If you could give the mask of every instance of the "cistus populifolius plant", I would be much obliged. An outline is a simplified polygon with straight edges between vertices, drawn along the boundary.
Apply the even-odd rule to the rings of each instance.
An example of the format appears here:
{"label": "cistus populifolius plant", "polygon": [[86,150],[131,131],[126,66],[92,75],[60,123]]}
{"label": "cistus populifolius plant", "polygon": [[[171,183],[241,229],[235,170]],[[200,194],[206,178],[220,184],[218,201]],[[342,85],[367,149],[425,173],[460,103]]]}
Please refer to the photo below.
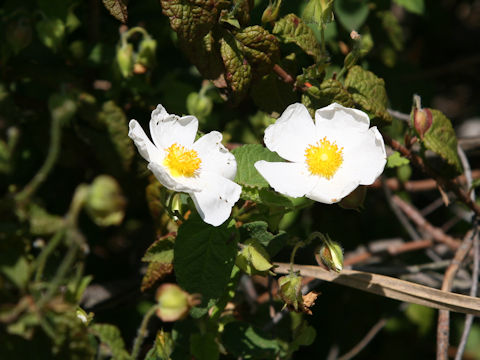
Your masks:
{"label": "cistus populifolius plant", "polygon": [[0,5],[0,341],[0,359],[127,359],[163,360],[270,359],[405,359],[446,359],[455,352],[457,358],[479,358],[480,328],[472,317],[480,315],[480,300],[476,297],[480,259],[476,189],[478,185],[478,55],[472,41],[479,37],[476,2],[325,0],[149,0],[145,1],[7,0]]}

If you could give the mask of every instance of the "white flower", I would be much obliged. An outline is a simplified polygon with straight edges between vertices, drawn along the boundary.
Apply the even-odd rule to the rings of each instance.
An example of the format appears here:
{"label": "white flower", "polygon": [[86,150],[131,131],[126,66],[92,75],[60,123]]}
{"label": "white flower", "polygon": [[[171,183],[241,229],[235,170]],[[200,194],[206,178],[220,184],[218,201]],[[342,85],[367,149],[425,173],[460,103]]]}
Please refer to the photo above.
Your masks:
{"label": "white flower", "polygon": [[369,128],[370,122],[367,114],[359,110],[344,107],[336,103],[317,110],[315,114],[315,124],[304,105],[297,103],[289,106],[277,121],[265,130],[264,142],[269,150],[274,151],[290,162],[277,162],[257,161],[254,166],[277,192],[293,197],[305,196],[313,200],[328,204],[338,202],[360,185],[369,185],[382,173],[386,162],[386,154],[383,139],[376,127]]}
{"label": "white flower", "polygon": [[150,133],[153,143],[149,139],[136,119],[129,122],[129,136],[135,143],[141,155],[149,162],[148,167],[159,181],[167,188],[174,191],[188,193],[192,198],[201,217],[205,222],[215,226],[222,224],[230,215],[232,206],[238,201],[241,193],[241,187],[233,181],[237,167],[235,157],[221,144],[222,134],[214,130],[194,142],[198,127],[198,119],[193,116],[180,117],[168,114],[161,104],[152,113],[150,123]]}

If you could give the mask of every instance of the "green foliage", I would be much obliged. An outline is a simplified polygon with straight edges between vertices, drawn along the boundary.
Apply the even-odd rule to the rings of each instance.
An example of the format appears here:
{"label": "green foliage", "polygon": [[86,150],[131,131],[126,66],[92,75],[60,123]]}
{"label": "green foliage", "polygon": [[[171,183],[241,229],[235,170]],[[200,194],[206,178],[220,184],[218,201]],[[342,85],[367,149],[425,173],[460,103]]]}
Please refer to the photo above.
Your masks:
{"label": "green foliage", "polygon": [[387,158],[387,167],[392,168],[398,167],[409,164],[409,160],[408,159],[401,156],[399,152],[395,151]]}
{"label": "green foliage", "polygon": [[365,0],[334,0],[334,8],[335,14],[338,19],[339,23],[348,31],[356,30],[359,31],[361,27],[365,22],[369,14],[369,6]]}
{"label": "green foliage", "polygon": [[424,0],[394,0],[395,3],[403,7],[407,10],[411,12],[419,15],[423,15],[425,11],[425,4]]}
{"label": "green foliage", "polygon": [[112,325],[108,324],[95,324],[90,327],[90,331],[96,336],[100,339],[101,343],[107,346],[112,355],[112,359],[119,360],[129,360],[132,358],[125,349],[125,345],[118,328]]}
{"label": "green foliage", "polygon": [[203,334],[198,333],[191,335],[190,340],[190,351],[193,356],[197,359],[202,360],[214,360],[219,359],[220,354],[217,343],[216,343],[214,334],[209,333]]}
{"label": "green foliage", "polygon": [[218,227],[214,227],[206,224],[202,221],[197,219],[193,219],[184,223],[179,229],[174,248],[175,255],[174,262],[174,266],[177,280],[180,286],[190,293],[198,293],[202,295],[202,302],[204,306],[212,299],[216,299],[220,297],[225,290],[230,278],[230,274],[235,261],[238,234],[234,224],[224,224]]}
{"label": "green foliage", "polygon": [[311,116],[314,117],[315,110],[326,106],[334,102],[335,102],[348,107],[353,107],[354,101],[351,95],[338,80],[330,79],[326,79],[318,86],[310,86],[302,96],[302,102],[309,110]]}
{"label": "green foliage", "polygon": [[127,5],[127,1],[125,0],[102,0],[103,3],[105,7],[110,13],[111,15],[124,24],[127,23],[128,17]]}

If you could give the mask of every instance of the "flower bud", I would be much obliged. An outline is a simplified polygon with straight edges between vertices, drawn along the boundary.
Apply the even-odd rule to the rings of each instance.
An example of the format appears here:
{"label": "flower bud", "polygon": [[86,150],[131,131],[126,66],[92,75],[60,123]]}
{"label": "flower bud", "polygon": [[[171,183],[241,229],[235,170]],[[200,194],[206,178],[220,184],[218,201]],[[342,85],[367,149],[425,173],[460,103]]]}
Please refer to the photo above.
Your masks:
{"label": "flower bud", "polygon": [[100,226],[104,226],[119,225],[123,220],[125,212],[126,201],[122,194],[121,189],[116,180],[112,177],[105,175],[99,175],[90,186],[87,197],[85,207],[88,214],[95,223]]}
{"label": "flower bud", "polygon": [[324,244],[320,248],[319,252],[319,256],[322,262],[329,270],[333,270],[339,273],[343,268],[343,250],[339,243],[332,241],[328,236],[324,236]]}
{"label": "flower bud", "polygon": [[208,116],[211,112],[213,107],[213,103],[211,99],[207,96],[195,92],[191,92],[187,97],[186,103],[187,109],[189,114],[195,115],[198,119],[203,119]]}
{"label": "flower bud", "polygon": [[23,16],[18,19],[14,21],[9,22],[7,26],[5,34],[7,42],[9,43],[13,50],[15,54],[18,54],[21,50],[25,48],[30,44],[32,37],[32,29],[30,19],[24,16]]}
{"label": "flower bud", "polygon": [[318,25],[327,24],[333,21],[333,0],[310,0],[304,9],[302,16],[303,20],[307,23],[314,23]]}
{"label": "flower bud", "polygon": [[158,289],[156,293],[156,299],[158,303],[158,308],[156,312],[157,316],[163,321],[168,322],[175,321],[185,318],[191,307],[196,305],[199,303],[199,299],[197,295],[191,295],[184,291],[178,286],[175,284],[163,284]]}
{"label": "flower bud", "polygon": [[271,22],[275,22],[278,17],[282,1],[283,0],[274,0],[273,5],[271,1],[270,1],[268,6],[267,7],[263,12],[261,20],[263,24],[269,23]]}
{"label": "flower bud", "polygon": [[302,277],[295,273],[292,272],[287,275],[279,278],[278,280],[279,290],[279,294],[282,299],[288,307],[296,311],[301,310],[303,303],[303,298],[301,292],[302,281]]}
{"label": "flower bud", "polygon": [[415,108],[414,111],[413,121],[414,123],[414,127],[418,133],[421,139],[423,139],[424,135],[430,128],[432,124],[433,120],[432,114],[430,110],[431,109],[426,108],[420,109]]}
{"label": "flower bud", "polygon": [[133,71],[134,62],[133,61],[133,45],[126,43],[118,47],[116,57],[117,63],[119,67],[120,72],[123,77],[126,78],[132,75]]}

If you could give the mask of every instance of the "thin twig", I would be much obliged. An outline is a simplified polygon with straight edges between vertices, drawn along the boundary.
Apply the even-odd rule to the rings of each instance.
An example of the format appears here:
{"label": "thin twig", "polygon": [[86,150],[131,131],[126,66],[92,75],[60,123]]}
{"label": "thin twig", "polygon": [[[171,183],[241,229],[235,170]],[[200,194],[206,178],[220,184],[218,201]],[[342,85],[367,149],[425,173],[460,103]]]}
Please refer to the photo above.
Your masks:
{"label": "thin twig", "polygon": [[[469,231],[458,248],[450,266],[446,270],[441,290],[443,291],[450,292],[452,287],[455,276],[459,269],[461,264],[468,253],[472,245],[472,231]],[[438,315],[437,336],[437,360],[448,360],[449,334],[450,310],[440,310]]]}
{"label": "thin twig", "polygon": [[337,359],[339,360],[350,360],[363,350],[373,339],[384,327],[389,319],[381,318],[369,331],[361,341],[356,345],[352,349],[342,356]]}
{"label": "thin twig", "polygon": [[392,201],[398,205],[403,212],[420,228],[426,231],[431,235],[434,240],[442,243],[448,246],[453,249],[457,249],[460,243],[459,240],[452,237],[446,234],[439,228],[434,226],[428,222],[414,206],[406,202],[399,197],[393,194]]}
{"label": "thin twig", "polygon": [[391,116],[400,120],[407,121],[407,122],[410,121],[410,114],[406,114],[395,110],[389,109],[387,109],[388,112]]}

